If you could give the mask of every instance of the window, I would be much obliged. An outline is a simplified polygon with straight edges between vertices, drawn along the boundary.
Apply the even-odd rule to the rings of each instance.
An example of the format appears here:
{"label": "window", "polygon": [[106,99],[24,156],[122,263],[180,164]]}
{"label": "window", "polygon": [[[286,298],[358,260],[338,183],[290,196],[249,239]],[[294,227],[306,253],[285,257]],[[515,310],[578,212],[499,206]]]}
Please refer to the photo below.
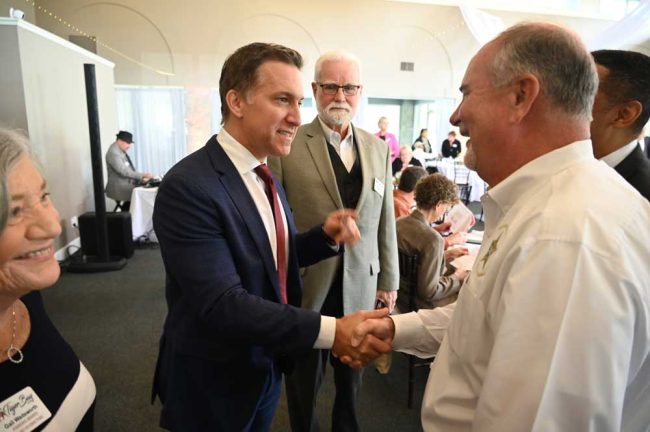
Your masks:
{"label": "window", "polygon": [[116,86],[119,129],[128,131],[133,133],[135,143],[130,150],[136,169],[141,172],[150,172],[156,175],[162,176],[177,162],[187,154],[185,122],[184,90],[180,88],[156,88],[144,87]]}

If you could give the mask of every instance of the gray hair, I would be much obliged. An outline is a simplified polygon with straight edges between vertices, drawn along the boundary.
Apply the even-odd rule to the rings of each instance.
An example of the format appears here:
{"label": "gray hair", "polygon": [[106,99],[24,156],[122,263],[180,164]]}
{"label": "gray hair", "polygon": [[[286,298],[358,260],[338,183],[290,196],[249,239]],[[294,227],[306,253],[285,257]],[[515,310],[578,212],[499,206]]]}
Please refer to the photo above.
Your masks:
{"label": "gray hair", "polygon": [[526,72],[534,75],[540,80],[540,92],[555,106],[564,113],[591,119],[592,106],[598,86],[598,76],[593,59],[578,36],[557,25],[541,23],[522,23],[509,28],[500,34],[495,40],[500,46],[491,64],[492,80],[495,87],[500,87],[511,83]]}
{"label": "gray hair", "polygon": [[319,78],[321,73],[323,64],[332,61],[347,61],[352,63],[356,67],[358,74],[360,83],[361,81],[361,65],[359,59],[353,54],[349,52],[342,50],[335,50],[333,51],[329,51],[321,55],[316,62],[315,66],[314,77],[314,81],[319,82]]}
{"label": "gray hair", "polygon": [[8,174],[23,156],[32,156],[26,136],[16,131],[0,128],[0,233],[4,231],[9,216],[10,208],[10,197],[8,189]]}

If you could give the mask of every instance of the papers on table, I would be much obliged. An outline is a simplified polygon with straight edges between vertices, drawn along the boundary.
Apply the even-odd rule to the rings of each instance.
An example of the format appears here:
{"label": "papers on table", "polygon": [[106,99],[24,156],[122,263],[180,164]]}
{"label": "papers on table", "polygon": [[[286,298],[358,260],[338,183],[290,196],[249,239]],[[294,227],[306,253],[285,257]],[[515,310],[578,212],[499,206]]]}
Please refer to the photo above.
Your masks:
{"label": "papers on table", "polygon": [[449,211],[444,221],[449,221],[451,224],[450,231],[454,233],[457,232],[467,232],[475,223],[475,218],[472,212],[462,203],[458,203]]}
{"label": "papers on table", "polygon": [[468,249],[469,254],[457,258],[450,263],[453,266],[458,269],[470,271],[472,268],[477,256],[480,249],[480,245],[466,243],[466,244],[454,246]]}
{"label": "papers on table", "polygon": [[480,245],[482,243],[484,231],[480,231],[474,230],[468,233],[467,234],[466,239],[467,243],[479,244]]}
{"label": "papers on table", "polygon": [[460,257],[449,263],[453,266],[458,269],[469,271],[471,270],[476,259],[477,255],[469,255],[465,255]]}

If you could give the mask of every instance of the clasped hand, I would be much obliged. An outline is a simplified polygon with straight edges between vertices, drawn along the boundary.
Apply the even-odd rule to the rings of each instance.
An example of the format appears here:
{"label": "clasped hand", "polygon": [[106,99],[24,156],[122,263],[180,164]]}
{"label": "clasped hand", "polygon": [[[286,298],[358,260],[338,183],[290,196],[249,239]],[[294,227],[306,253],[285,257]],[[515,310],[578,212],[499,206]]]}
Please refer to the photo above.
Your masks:
{"label": "clasped hand", "polygon": [[360,368],[365,366],[380,355],[391,351],[391,343],[392,337],[381,338],[369,333],[362,328],[361,333],[357,329],[360,324],[375,321],[380,321],[388,317],[389,312],[387,308],[368,311],[360,311],[350,314],[338,319],[336,323],[336,333],[332,352],[334,356],[338,357],[340,361],[354,368]]}
{"label": "clasped hand", "polygon": [[360,238],[360,233],[356,221],[358,214],[355,210],[349,209],[340,209],[329,214],[323,225],[323,230],[328,237],[332,239],[338,244],[354,245]]}

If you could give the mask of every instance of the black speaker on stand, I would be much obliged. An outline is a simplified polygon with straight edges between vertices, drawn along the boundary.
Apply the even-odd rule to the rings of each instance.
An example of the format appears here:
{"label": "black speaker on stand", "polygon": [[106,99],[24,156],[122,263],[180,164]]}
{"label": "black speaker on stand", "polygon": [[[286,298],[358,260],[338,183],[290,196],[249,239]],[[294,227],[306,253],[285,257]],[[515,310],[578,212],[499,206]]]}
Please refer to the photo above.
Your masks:
{"label": "black speaker on stand", "polygon": [[111,271],[123,268],[127,262],[126,257],[109,255],[109,247],[105,200],[104,196],[101,145],[98,110],[96,81],[94,64],[84,64],[84,69],[87,105],[91,155],[95,205],[95,224],[97,244],[97,255],[84,255],[82,260],[73,260],[67,268],[68,271],[82,273]]}

